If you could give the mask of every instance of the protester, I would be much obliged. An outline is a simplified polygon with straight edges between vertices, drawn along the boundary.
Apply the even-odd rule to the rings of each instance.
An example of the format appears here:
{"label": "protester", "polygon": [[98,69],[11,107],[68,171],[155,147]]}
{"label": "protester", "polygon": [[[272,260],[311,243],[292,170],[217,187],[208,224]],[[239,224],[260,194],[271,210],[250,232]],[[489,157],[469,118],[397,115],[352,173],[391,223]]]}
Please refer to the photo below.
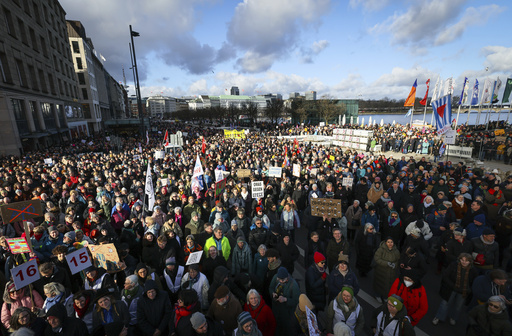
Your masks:
{"label": "protester", "polygon": [[261,332],[263,336],[272,336],[275,334],[276,326],[276,321],[273,313],[270,307],[266,304],[264,300],[256,290],[252,289],[247,293],[247,301],[244,305],[244,311],[249,312],[252,318],[257,322],[258,328]]}
{"label": "protester", "polygon": [[475,307],[469,312],[469,322],[468,335],[472,336],[483,335],[496,335],[503,336],[512,334],[512,326],[509,320],[508,313],[507,315],[505,300],[499,296],[491,296],[486,303]]}

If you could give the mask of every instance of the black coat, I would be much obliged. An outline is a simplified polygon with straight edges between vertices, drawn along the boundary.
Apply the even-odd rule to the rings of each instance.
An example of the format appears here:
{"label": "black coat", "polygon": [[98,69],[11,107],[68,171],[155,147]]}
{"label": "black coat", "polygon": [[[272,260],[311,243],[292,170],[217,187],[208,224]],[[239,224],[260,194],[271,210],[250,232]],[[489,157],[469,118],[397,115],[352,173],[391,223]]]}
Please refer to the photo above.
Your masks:
{"label": "black coat", "polygon": [[307,296],[316,308],[322,310],[326,304],[326,274],[323,280],[322,278],[322,274],[317,268],[316,264],[311,264],[313,265],[309,266],[306,272],[306,292]]}
{"label": "black coat", "polygon": [[58,303],[51,307],[48,312],[46,316],[53,316],[58,317],[61,321],[62,331],[59,333],[53,331],[51,326],[47,324],[44,334],[45,336],[64,335],[68,335],[87,336],[88,332],[86,324],[81,320],[77,318],[73,317],[67,317],[66,308],[62,304]]}
{"label": "black coat", "polygon": [[169,321],[169,333],[170,335],[174,333],[180,336],[195,336],[196,334],[192,327],[190,320],[192,315],[196,312],[201,312],[201,307],[200,303],[196,303],[190,310],[190,315],[181,317],[176,324],[176,313],[175,315],[176,310],[174,309],[172,313],[171,317]]}
{"label": "black coat", "polygon": [[277,245],[277,250],[278,250],[280,254],[280,258],[282,262],[282,266],[286,268],[290,274],[293,274],[294,268],[294,264],[300,255],[300,253],[296,245],[290,240],[289,244],[287,245],[286,245],[282,242]]}
{"label": "black coat", "polygon": [[156,297],[152,300],[148,298],[146,293],[149,288],[145,288],[145,293],[140,298],[137,304],[137,316],[138,326],[143,333],[143,335],[152,336],[156,329],[161,331],[162,335],[166,335],[168,332],[168,325],[172,313],[170,300],[166,292],[158,290],[155,285],[157,292]]}
{"label": "black coat", "polygon": [[354,242],[355,246],[357,259],[356,260],[356,268],[362,273],[368,273],[371,269],[371,265],[375,252],[379,246],[380,240],[377,234],[364,235],[363,231],[359,231],[356,237]]}

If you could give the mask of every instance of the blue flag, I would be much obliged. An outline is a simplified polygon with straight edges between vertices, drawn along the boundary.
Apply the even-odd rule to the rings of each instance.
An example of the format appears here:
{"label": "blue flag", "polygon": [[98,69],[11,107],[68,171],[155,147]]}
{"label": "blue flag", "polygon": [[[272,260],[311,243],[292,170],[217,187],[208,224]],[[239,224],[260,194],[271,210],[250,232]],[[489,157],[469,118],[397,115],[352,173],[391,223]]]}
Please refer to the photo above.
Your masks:
{"label": "blue flag", "polygon": [[452,96],[450,94],[440,98],[440,99],[436,100],[432,103],[433,109],[435,113],[437,133],[440,135],[451,129],[451,121],[452,123],[451,115],[452,117],[451,102]]}
{"label": "blue flag", "polygon": [[470,104],[471,106],[478,105],[479,88],[478,87],[479,84],[477,79],[475,79],[475,83],[473,89],[472,96]]}

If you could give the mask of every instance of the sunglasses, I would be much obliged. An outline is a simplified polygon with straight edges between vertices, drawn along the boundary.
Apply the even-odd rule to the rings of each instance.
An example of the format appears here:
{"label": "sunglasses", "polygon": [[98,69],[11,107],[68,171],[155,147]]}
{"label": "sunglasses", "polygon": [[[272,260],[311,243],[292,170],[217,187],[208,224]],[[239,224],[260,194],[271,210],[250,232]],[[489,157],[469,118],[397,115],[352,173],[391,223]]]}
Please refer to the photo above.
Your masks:
{"label": "sunglasses", "polygon": [[502,307],[500,305],[496,305],[491,303],[488,303],[488,306],[492,307],[496,309],[500,309]]}

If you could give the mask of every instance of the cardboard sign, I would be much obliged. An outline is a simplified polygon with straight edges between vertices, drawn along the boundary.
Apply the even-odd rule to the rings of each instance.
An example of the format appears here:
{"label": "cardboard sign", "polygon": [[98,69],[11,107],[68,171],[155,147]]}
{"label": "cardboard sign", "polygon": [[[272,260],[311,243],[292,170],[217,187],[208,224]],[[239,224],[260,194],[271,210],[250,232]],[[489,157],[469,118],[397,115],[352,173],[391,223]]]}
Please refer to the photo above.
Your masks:
{"label": "cardboard sign", "polygon": [[496,129],[495,131],[494,129],[495,136],[497,136],[505,134],[505,130],[503,129]]}
{"label": "cardboard sign", "polygon": [[38,200],[32,200],[13,203],[4,205],[0,207],[1,215],[4,223],[10,223],[17,222],[33,218],[40,217],[44,215],[41,204],[41,201],[37,199]]}
{"label": "cardboard sign", "polygon": [[348,187],[352,187],[353,183],[353,178],[349,177],[344,177],[342,181],[342,186]]}
{"label": "cardboard sign", "polygon": [[251,170],[249,169],[238,169],[237,172],[237,177],[242,178],[250,177],[251,175]]}
{"label": "cardboard sign", "polygon": [[270,167],[269,170],[269,177],[273,177],[280,178],[282,177],[282,168],[280,167]]}
{"label": "cardboard sign", "polygon": [[222,194],[225,188],[226,184],[226,179],[224,179],[220,181],[215,183],[215,196],[218,196]]}
{"label": "cardboard sign", "polygon": [[315,314],[308,308],[310,307],[305,306],[306,310],[307,321],[308,323],[309,336],[320,336],[320,332],[319,330],[317,318]]}
{"label": "cardboard sign", "polygon": [[40,279],[40,275],[37,264],[37,261],[34,259],[26,262],[19,266],[12,268],[11,273],[16,289],[18,290]]}
{"label": "cardboard sign", "polygon": [[199,252],[194,252],[190,254],[187,260],[186,265],[190,265],[199,263],[203,253],[203,251],[197,251]]}
{"label": "cardboard sign", "polygon": [[445,144],[450,145],[455,145],[456,138],[457,134],[457,131],[455,130],[449,130],[444,134],[445,140]]}
{"label": "cardboard sign", "polygon": [[104,268],[107,272],[111,272],[113,273],[122,270],[119,264],[119,258],[114,244],[104,244],[102,245],[89,245],[88,248],[91,253],[94,264],[95,267],[99,267]]}
{"label": "cardboard sign", "polygon": [[252,193],[252,197],[253,199],[260,198],[264,198],[264,185],[263,181],[252,181],[251,188]]}
{"label": "cardboard sign", "polygon": [[18,237],[16,238],[7,238],[6,241],[12,254],[30,253],[31,251],[30,247],[29,246],[25,237]]}
{"label": "cardboard sign", "polygon": [[165,151],[155,151],[154,155],[155,159],[164,159],[165,153]]}
{"label": "cardboard sign", "polygon": [[300,164],[295,164],[294,162],[293,167],[293,172],[292,170],[293,176],[300,177]]}
{"label": "cardboard sign", "polygon": [[167,178],[159,180],[161,181],[161,185],[164,186],[170,185],[169,179]]}
{"label": "cardboard sign", "polygon": [[92,263],[89,256],[88,252],[86,248],[82,248],[80,249],[75,251],[71,253],[66,255],[66,258],[67,262],[72,274],[75,274],[87,268],[88,267],[92,266]]}
{"label": "cardboard sign", "polygon": [[311,198],[311,210],[312,216],[320,217],[324,216],[332,218],[342,218],[341,205],[341,200],[337,199],[323,198]]}

